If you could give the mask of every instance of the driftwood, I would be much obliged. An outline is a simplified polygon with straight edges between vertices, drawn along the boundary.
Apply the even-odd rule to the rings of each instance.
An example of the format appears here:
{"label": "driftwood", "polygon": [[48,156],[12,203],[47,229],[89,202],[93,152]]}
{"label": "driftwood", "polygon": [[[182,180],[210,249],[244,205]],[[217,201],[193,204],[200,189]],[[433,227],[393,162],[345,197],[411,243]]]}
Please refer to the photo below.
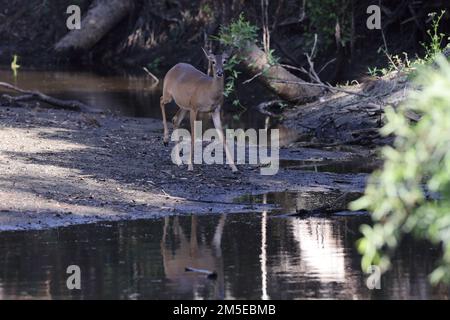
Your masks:
{"label": "driftwood", "polygon": [[95,45],[109,32],[124,18],[129,14],[132,8],[132,0],[96,0],[81,22],[81,29],[71,31],[62,38],[54,47],[55,51],[62,53],[69,51],[83,51],[91,49]]}
{"label": "driftwood", "polygon": [[283,99],[294,102],[301,102],[317,100],[321,96],[323,95],[324,91],[320,86],[313,86],[291,73],[282,66],[280,65],[270,65],[268,55],[256,45],[252,43],[249,43],[241,49],[238,53],[244,65],[253,76],[249,81],[253,79],[258,78],[267,86],[279,96]]}
{"label": "driftwood", "polygon": [[75,111],[92,112],[98,111],[98,110],[90,106],[78,101],[70,100],[63,100],[48,96],[38,91],[25,90],[5,82],[0,82],[0,86],[9,90],[17,92],[23,94],[15,97],[5,94],[1,97],[11,102],[15,102],[38,101],[46,103],[54,107],[63,109],[67,109]]}
{"label": "driftwood", "polygon": [[[385,144],[391,141],[391,137],[382,137],[379,132],[385,121],[384,116],[384,110],[387,105],[395,106],[405,100],[409,87],[405,77],[400,74],[391,78],[374,80],[339,92],[331,93],[320,100],[283,112],[283,124],[289,128],[296,130],[300,136],[306,136],[314,138],[306,144],[301,142],[298,143],[305,147],[335,147],[345,145],[362,145]],[[411,121],[419,121],[420,115],[410,113],[408,117]]]}

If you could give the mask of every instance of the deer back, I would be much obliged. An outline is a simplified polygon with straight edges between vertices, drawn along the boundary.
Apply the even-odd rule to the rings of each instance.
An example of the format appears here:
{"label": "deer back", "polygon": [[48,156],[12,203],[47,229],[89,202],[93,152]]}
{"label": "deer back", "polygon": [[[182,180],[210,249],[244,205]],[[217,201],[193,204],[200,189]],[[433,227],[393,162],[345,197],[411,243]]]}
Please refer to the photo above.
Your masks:
{"label": "deer back", "polygon": [[189,64],[183,63],[179,63],[169,70],[164,80],[164,91],[172,97],[180,108],[189,109],[194,108],[202,112],[208,112],[218,105],[222,103],[223,95],[223,81],[221,86],[216,84],[214,79]]}

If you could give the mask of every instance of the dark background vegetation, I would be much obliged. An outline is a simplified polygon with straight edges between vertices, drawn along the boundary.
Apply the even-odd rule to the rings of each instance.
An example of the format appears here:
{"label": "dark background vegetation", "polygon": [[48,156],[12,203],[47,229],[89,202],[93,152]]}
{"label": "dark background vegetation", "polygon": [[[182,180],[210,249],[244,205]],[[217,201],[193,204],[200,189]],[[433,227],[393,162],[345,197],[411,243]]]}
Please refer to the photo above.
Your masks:
{"label": "dark background vegetation", "polygon": [[[54,54],[53,45],[66,34],[66,7],[71,4],[79,4],[84,14],[94,0],[63,0],[59,1],[37,0],[0,0],[0,63],[10,63],[13,54],[18,54],[23,65],[39,67],[45,67],[63,64],[67,66],[92,65],[104,65],[116,67],[140,67],[145,65],[157,72],[164,72],[177,61],[187,61],[197,65],[201,64],[203,57],[199,47],[206,45],[212,35],[217,35],[221,25],[227,25],[243,11],[247,20],[260,28],[262,23],[261,0],[202,0],[198,1],[182,0],[134,0],[132,13],[103,38],[92,50],[71,56]],[[389,52],[393,54],[407,52],[411,57],[422,52],[421,42],[426,40],[427,25],[430,21],[428,13],[450,8],[450,2],[443,0],[313,0],[269,0],[269,27],[271,34],[271,45],[281,62],[296,66],[306,65],[305,52],[309,52],[313,43],[314,34],[318,33],[318,53],[316,64],[318,69],[331,59],[337,58],[321,75],[326,81],[337,82],[361,78],[366,73],[367,67],[381,66],[387,63],[385,55],[378,50],[383,44],[382,32],[366,29],[367,7],[372,4],[381,4],[383,15],[382,22]],[[442,25],[442,32],[450,32],[449,20],[450,15],[445,15]],[[336,24],[340,27],[341,46],[336,42]],[[212,48],[221,49],[216,41],[211,41]]]}

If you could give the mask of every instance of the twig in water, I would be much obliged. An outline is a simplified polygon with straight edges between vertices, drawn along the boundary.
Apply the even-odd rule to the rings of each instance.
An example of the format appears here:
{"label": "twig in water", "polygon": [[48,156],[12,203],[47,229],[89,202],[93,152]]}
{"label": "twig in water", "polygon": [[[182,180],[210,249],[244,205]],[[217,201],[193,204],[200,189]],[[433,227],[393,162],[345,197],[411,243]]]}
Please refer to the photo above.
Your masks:
{"label": "twig in water", "polygon": [[208,279],[215,279],[217,278],[217,274],[215,271],[211,271],[203,269],[198,269],[190,267],[186,267],[185,270],[187,272],[192,272],[204,274],[206,275]]}
{"label": "twig in water", "polygon": [[143,67],[143,70],[155,80],[155,84],[154,82],[153,86],[157,86],[159,82],[159,79],[145,67]]}

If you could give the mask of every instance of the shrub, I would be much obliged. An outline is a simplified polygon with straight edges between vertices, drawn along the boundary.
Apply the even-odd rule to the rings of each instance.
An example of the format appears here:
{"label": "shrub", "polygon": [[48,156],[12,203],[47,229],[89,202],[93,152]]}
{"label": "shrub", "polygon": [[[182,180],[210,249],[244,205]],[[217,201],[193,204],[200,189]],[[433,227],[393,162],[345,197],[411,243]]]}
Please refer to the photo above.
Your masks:
{"label": "shrub", "polygon": [[[383,271],[388,269],[390,262],[389,258],[405,234],[411,234],[418,239],[425,239],[436,245],[442,245],[443,251],[442,261],[431,275],[431,283],[450,282],[450,90],[450,63],[442,56],[438,56],[436,60],[437,67],[423,67],[419,69],[414,81],[417,90],[411,92],[408,99],[396,110],[389,107],[386,111],[387,123],[382,130],[383,135],[395,135],[394,147],[384,147],[382,154],[385,161],[383,168],[370,177],[364,196],[351,204],[353,210],[367,209],[371,212],[374,223],[372,227],[365,225],[361,227],[363,238],[358,241],[358,250],[363,254],[362,267],[365,271],[373,264],[379,265]],[[420,115],[421,119],[416,123],[412,123],[408,120],[407,113],[412,111]]]}
{"label": "shrub", "polygon": [[[232,48],[242,48],[248,42],[256,43],[258,28],[245,19],[244,15],[241,13],[238,19],[235,20],[227,26],[221,26],[218,37],[212,37],[213,39],[218,41],[223,45]],[[229,97],[234,93],[235,97],[231,103],[235,106],[242,107],[236,92],[236,83],[240,73],[237,69],[237,67],[242,60],[236,54],[232,54],[228,60],[224,68],[227,72],[228,75],[224,90],[224,96]]]}

